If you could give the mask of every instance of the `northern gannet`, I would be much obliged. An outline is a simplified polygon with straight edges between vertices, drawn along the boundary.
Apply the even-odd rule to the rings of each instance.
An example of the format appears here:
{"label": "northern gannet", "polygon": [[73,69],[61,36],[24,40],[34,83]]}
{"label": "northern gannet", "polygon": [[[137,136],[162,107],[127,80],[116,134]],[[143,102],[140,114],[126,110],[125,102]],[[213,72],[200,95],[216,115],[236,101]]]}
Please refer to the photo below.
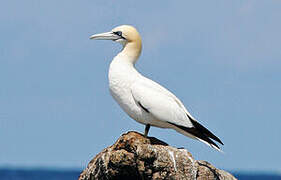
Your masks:
{"label": "northern gannet", "polygon": [[222,141],[198,122],[191,115],[184,106],[182,102],[171,92],[157,83],[143,76],[135,69],[135,65],[141,53],[142,47],[142,43],[140,35],[136,29],[129,25],[121,25],[108,32],[97,34],[90,36],[90,39],[103,40],[112,40],[121,44],[123,47],[122,51],[113,59],[110,65],[108,75],[110,92],[113,97],[125,112],[132,118],[138,122],[145,125],[145,129],[144,136],[147,136],[150,126],[154,126],[162,128],[171,128],[182,134],[191,138],[196,139],[220,151],[219,146],[212,141],[212,139],[223,145]]}

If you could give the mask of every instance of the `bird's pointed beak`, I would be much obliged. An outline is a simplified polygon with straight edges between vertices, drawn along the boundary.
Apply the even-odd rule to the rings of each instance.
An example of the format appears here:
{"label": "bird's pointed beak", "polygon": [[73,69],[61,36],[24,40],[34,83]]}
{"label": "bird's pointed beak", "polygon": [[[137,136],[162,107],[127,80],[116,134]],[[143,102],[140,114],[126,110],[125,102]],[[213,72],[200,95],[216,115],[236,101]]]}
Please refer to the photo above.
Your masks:
{"label": "bird's pointed beak", "polygon": [[112,32],[106,32],[104,33],[97,34],[90,36],[90,39],[103,40],[116,40],[120,37],[116,35]]}

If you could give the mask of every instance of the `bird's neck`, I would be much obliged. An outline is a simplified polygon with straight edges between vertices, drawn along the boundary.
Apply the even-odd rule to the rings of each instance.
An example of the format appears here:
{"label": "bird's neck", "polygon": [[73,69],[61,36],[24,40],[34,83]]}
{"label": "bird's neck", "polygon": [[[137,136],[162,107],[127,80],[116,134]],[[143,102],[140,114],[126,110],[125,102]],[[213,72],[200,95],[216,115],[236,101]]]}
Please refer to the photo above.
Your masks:
{"label": "bird's neck", "polygon": [[130,42],[125,45],[122,50],[117,56],[121,57],[123,58],[119,58],[125,60],[123,61],[128,61],[129,64],[130,62],[133,66],[135,64],[139,57],[141,53],[142,48],[141,41],[136,41],[138,42]]}

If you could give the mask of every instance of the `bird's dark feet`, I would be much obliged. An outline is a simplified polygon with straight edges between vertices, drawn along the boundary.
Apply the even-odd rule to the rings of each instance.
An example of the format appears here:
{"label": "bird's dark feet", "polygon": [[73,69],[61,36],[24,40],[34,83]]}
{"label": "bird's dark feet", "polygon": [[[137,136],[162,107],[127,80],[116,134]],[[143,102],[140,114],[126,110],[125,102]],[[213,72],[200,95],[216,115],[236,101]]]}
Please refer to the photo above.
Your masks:
{"label": "bird's dark feet", "polygon": [[150,124],[147,124],[145,127],[144,137],[147,137],[150,127]]}

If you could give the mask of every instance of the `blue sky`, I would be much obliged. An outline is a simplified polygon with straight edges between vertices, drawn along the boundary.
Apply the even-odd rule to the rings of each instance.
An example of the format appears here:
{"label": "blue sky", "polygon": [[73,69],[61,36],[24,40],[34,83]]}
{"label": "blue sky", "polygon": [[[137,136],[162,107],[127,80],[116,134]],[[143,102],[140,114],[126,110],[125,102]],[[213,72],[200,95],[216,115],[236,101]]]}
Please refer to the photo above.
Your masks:
{"label": "blue sky", "polygon": [[95,154],[113,143],[121,134],[131,130],[143,132],[144,127],[128,117],[118,106],[111,97],[108,90],[107,73],[111,59],[121,50],[120,45],[107,41],[91,41],[87,38],[92,34],[107,31],[120,24],[130,24],[136,26],[143,37],[143,52],[137,65],[140,72],[171,90],[182,100],[193,116],[222,139],[224,154],[219,153],[199,142],[190,139],[172,130],[151,128],[150,135],[165,141],[173,146],[187,148],[195,158],[209,161],[217,167],[234,170],[246,170],[281,171],[280,140],[281,128],[281,35],[281,1],[274,0],[262,1],[247,0],[221,1],[145,1],[75,1],[9,0],[1,3],[0,10],[0,130],[0,166],[83,168]]}

